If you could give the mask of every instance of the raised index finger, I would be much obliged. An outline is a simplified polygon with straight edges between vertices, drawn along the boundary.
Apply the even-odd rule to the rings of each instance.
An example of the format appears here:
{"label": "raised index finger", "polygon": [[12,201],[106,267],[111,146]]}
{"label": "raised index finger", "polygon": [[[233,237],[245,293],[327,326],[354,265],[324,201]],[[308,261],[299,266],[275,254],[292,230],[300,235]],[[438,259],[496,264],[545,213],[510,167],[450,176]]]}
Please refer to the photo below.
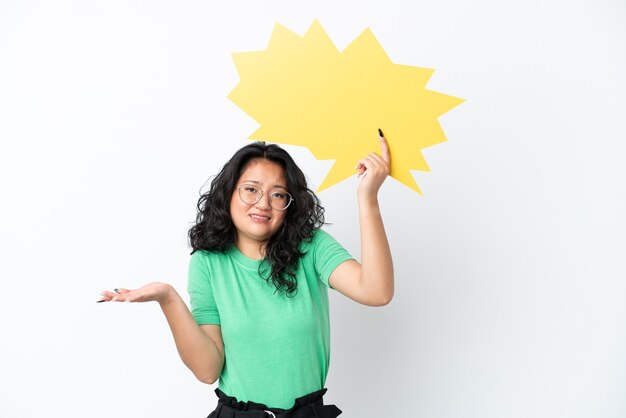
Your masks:
{"label": "raised index finger", "polygon": [[383,160],[389,164],[391,159],[389,146],[385,138],[381,129],[379,128],[378,130],[380,143],[381,145],[382,152],[382,156]]}

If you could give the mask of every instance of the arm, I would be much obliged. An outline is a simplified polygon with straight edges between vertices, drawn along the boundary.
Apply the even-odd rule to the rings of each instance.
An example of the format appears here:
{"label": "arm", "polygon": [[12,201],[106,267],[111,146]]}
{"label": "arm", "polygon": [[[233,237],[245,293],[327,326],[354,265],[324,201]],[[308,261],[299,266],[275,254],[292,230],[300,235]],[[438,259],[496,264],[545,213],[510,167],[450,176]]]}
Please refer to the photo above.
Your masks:
{"label": "arm", "polygon": [[158,302],[169,324],[179,354],[183,362],[194,374],[199,380],[205,383],[212,384],[219,378],[224,364],[224,349],[221,334],[221,329],[219,325],[206,325],[198,326],[186,305],[174,288],[170,285],[165,283],[151,283],[135,290],[119,289],[118,293],[102,292],[102,301],[137,302],[154,301]]}
{"label": "arm", "polygon": [[373,153],[359,161],[358,165],[360,181],[357,191],[359,210],[359,218],[361,238],[361,264],[353,260],[344,262],[335,269],[329,279],[329,284],[343,294],[360,303],[371,306],[380,306],[388,304],[393,299],[394,289],[393,264],[378,202],[378,191],[388,174],[390,167],[390,153],[385,137],[379,136],[382,152],[382,157]]}

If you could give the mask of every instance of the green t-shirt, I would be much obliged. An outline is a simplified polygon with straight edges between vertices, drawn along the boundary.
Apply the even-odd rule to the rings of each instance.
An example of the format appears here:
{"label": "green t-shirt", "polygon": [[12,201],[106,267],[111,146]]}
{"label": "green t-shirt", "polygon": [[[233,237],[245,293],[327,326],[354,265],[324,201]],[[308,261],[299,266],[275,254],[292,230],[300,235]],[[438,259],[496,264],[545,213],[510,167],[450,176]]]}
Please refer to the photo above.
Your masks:
{"label": "green t-shirt", "polygon": [[234,245],[228,253],[197,251],[190,258],[188,287],[192,313],[198,324],[220,324],[225,352],[225,362],[219,382],[219,390],[242,401],[252,401],[272,407],[287,409],[293,407],[294,399],[324,387],[330,360],[330,330],[328,296],[328,278],[339,264],[353,258],[332,236],[321,230],[316,230],[310,243],[302,242],[300,250],[307,253],[298,262],[296,274],[298,289],[296,296],[290,297],[275,291],[275,287],[259,276],[258,269],[261,260],[248,259]]}

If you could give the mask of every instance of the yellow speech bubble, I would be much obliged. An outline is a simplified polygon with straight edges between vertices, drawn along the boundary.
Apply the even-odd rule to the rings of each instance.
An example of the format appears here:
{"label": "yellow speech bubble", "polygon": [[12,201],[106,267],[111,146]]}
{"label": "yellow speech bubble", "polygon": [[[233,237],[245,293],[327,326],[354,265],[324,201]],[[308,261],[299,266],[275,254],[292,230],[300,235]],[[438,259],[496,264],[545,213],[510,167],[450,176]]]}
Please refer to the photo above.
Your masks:
{"label": "yellow speech bubble", "polygon": [[455,97],[428,90],[424,87],[435,70],[392,63],[370,30],[366,28],[343,52],[338,50],[316,19],[303,37],[276,23],[267,51],[233,52],[233,58],[241,81],[227,97],[261,125],[249,139],[307,147],[317,159],[335,159],[334,164],[318,189],[323,190],[355,174],[355,163],[370,152],[380,153],[380,145],[377,138],[377,129],[381,127],[390,146],[392,163],[390,175],[412,189],[422,193],[409,170],[431,171],[420,150],[447,140],[436,118],[464,101]]}

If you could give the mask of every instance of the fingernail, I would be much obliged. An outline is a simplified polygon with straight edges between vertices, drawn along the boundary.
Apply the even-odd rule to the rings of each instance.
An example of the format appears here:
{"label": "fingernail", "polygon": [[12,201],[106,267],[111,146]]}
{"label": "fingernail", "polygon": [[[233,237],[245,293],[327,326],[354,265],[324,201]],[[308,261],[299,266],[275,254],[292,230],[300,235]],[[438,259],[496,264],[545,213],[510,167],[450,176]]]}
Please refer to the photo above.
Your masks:
{"label": "fingernail", "polygon": [[104,298],[103,300],[99,300],[95,303],[100,303],[105,302]]}
{"label": "fingernail", "polygon": [[379,128],[378,129],[379,136],[384,137],[382,130]]}
{"label": "fingernail", "polygon": [[115,293],[119,293],[119,289],[117,288],[115,288],[114,291]]}

